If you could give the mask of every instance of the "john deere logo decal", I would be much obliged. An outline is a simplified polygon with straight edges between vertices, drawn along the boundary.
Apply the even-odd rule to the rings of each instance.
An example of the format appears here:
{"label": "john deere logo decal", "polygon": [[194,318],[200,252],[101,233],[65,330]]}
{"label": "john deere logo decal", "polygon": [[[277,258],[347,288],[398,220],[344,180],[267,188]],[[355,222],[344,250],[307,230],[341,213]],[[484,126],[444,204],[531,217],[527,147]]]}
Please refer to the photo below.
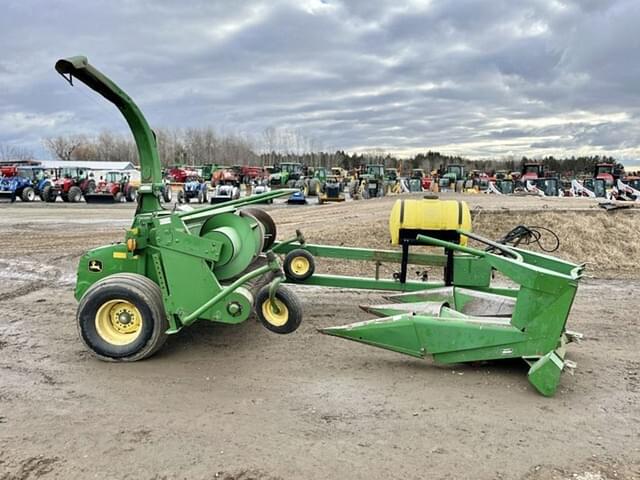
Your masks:
{"label": "john deere logo decal", "polygon": [[94,272],[101,272],[102,270],[102,262],[97,260],[91,260],[89,263],[88,267],[89,271]]}

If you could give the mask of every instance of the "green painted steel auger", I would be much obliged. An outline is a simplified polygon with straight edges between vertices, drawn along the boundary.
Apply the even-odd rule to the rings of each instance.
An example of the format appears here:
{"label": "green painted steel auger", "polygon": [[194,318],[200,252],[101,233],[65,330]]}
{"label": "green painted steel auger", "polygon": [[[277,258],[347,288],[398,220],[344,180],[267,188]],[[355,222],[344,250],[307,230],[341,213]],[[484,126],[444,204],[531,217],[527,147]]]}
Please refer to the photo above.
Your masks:
{"label": "green painted steel auger", "polygon": [[[81,339],[94,354],[104,360],[134,361],[150,356],[162,346],[168,334],[174,333],[200,319],[232,324],[246,320],[254,309],[264,326],[277,333],[290,333],[298,327],[303,316],[296,295],[280,285],[284,277],[278,259],[271,249],[276,237],[276,225],[267,213],[250,205],[293,193],[294,189],[274,191],[191,211],[164,210],[160,200],[163,189],[161,170],[155,137],[142,113],[129,96],[107,77],[90,65],[84,56],[58,60],[54,68],[72,84],[75,77],[111,102],[121,111],[132,131],[139,154],[141,177],[136,214],[123,242],[90,250],[81,258],[78,268],[75,295],[79,302],[77,320]],[[248,286],[265,275],[268,280],[254,298]]]}

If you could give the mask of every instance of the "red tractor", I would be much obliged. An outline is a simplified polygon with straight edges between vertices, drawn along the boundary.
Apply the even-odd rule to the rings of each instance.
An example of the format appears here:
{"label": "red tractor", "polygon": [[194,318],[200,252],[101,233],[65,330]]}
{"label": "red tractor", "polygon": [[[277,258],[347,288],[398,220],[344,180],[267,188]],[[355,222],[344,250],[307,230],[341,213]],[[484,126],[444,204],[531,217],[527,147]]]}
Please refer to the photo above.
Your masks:
{"label": "red tractor", "polygon": [[265,171],[262,167],[256,166],[248,166],[246,165],[241,167],[241,179],[242,183],[247,184],[258,181],[263,180],[266,176]]}
{"label": "red tractor", "polygon": [[523,182],[534,180],[541,179],[545,177],[544,170],[544,164],[536,162],[526,163],[523,165],[520,180]]}
{"label": "red tractor", "polygon": [[8,166],[4,165],[6,166],[0,166],[0,177],[11,177],[16,175],[17,171],[17,167],[15,166]]}
{"label": "red tractor", "polygon": [[198,172],[192,169],[184,167],[171,167],[166,171],[166,176],[169,181],[173,183],[184,183],[189,176],[197,176]]}
{"label": "red tractor", "polygon": [[240,178],[237,172],[232,168],[224,168],[216,170],[212,175],[211,182],[212,187],[215,187],[219,185],[232,185],[236,187],[240,185]]}
{"label": "red tractor", "polygon": [[595,168],[594,174],[593,178],[597,179],[601,179],[605,181],[606,188],[611,188],[616,184],[617,180],[624,176],[624,166],[613,163],[598,163]]}
{"label": "red tractor", "polygon": [[135,202],[137,198],[137,188],[130,184],[128,175],[124,172],[114,171],[110,171],[101,177],[93,192],[85,194],[85,199],[87,203],[117,203],[125,201],[131,202]]}
{"label": "red tractor", "polygon": [[81,201],[83,195],[89,194],[95,190],[96,184],[92,174],[88,174],[84,169],[73,167],[65,167],[55,171],[56,177],[51,184],[43,188],[41,195],[42,199],[47,202],[55,202],[59,195],[64,202],[76,203]]}

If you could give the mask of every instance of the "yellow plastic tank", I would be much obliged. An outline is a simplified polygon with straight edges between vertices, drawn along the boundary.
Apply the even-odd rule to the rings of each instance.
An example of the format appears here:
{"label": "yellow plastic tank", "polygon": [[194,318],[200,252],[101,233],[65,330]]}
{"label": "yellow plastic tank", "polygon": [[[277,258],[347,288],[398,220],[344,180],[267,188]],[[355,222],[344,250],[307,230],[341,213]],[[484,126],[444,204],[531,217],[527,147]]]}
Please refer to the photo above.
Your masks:
{"label": "yellow plastic tank", "polygon": [[418,234],[422,234],[445,240],[455,242],[466,246],[467,238],[457,234],[456,229],[471,231],[471,217],[468,205],[465,201],[449,200],[441,200],[437,199],[409,199],[397,200],[391,210],[389,225],[391,237],[391,243],[396,245],[407,239],[415,239]]}

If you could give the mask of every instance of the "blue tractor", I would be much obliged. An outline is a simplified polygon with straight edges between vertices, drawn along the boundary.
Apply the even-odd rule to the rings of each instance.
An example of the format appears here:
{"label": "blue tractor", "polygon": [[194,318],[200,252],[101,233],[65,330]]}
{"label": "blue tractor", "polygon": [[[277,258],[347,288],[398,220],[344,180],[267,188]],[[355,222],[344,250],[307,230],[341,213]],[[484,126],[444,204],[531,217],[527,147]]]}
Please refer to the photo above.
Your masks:
{"label": "blue tractor", "polygon": [[0,183],[0,198],[10,198],[12,203],[18,198],[25,202],[30,202],[35,200],[36,196],[36,192],[35,185],[33,181],[33,176],[32,169],[21,167],[3,167],[1,172]]}
{"label": "blue tractor", "polygon": [[200,204],[208,202],[208,185],[200,176],[190,175],[185,178],[183,189],[178,192],[178,203],[190,203],[192,199],[196,198]]}
{"label": "blue tractor", "polygon": [[55,175],[55,170],[47,170],[41,167],[24,167],[24,173],[26,174],[30,172],[34,190],[37,196],[43,201],[47,200],[48,193],[52,188]]}

